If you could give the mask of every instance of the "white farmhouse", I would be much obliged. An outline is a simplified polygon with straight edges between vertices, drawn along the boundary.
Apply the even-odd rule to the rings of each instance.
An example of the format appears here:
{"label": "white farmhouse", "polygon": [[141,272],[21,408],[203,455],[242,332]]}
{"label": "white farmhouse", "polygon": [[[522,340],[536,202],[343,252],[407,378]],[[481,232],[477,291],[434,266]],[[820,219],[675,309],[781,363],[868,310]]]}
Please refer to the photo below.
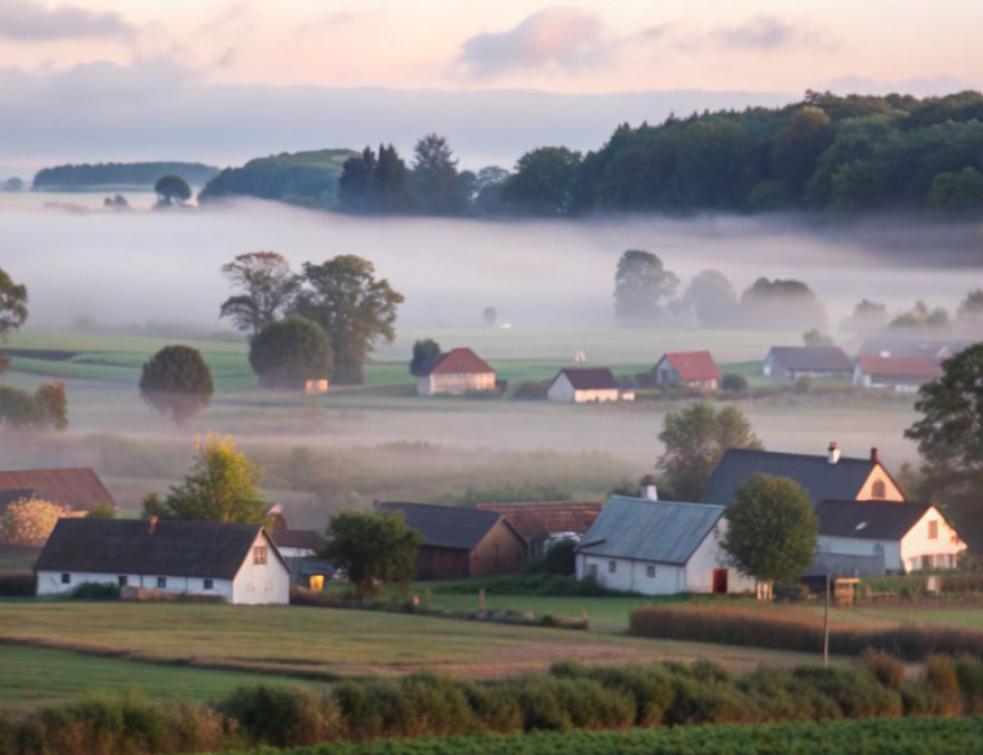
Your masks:
{"label": "white farmhouse", "polygon": [[612,496],[590,529],[584,536],[577,550],[576,571],[578,579],[592,578],[607,589],[636,592],[648,595],[662,595],[682,593],[729,593],[755,591],[756,582],[728,565],[726,555],[720,547],[720,539],[726,529],[725,507],[719,505],[684,503],[620,496]]}
{"label": "white farmhouse", "polygon": [[162,520],[113,520],[85,519],[60,519],[40,554],[35,567],[38,595],[55,595],[68,593],[85,583],[108,584],[157,590],[178,595],[214,596],[235,604],[288,604],[290,575],[287,565],[269,535],[258,525]]}
{"label": "white farmhouse", "polygon": [[820,524],[817,545],[820,561],[835,566],[839,557],[846,563],[855,557],[871,557],[879,573],[904,573],[929,569],[956,568],[959,557],[968,547],[954,528],[934,505],[926,503],[880,501],[854,501],[826,500],[815,509]]}
{"label": "white farmhouse", "polygon": [[559,371],[548,388],[547,394],[548,400],[572,403],[599,403],[618,400],[622,398],[616,379],[609,368],[564,368]]}
{"label": "white farmhouse", "polygon": [[428,396],[440,394],[462,394],[474,392],[496,391],[496,376],[494,370],[483,360],[469,348],[455,348],[447,352],[441,354],[428,364],[425,364],[417,375],[417,391],[420,396]]}

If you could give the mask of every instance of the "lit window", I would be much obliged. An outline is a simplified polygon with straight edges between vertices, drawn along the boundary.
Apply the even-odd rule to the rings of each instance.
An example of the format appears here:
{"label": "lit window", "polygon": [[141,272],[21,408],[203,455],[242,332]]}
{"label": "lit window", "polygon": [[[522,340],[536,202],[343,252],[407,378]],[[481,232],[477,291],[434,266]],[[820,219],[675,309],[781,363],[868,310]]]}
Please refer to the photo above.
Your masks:
{"label": "lit window", "polygon": [[61,583],[64,584],[70,584],[71,582],[71,577],[69,573],[62,573],[61,576]]}
{"label": "lit window", "polygon": [[253,563],[256,565],[265,565],[267,562],[267,552],[268,550],[266,546],[255,546],[253,549]]}
{"label": "lit window", "polygon": [[167,587],[167,578],[162,576],[158,576],[156,580],[157,589],[158,588],[162,589]]}
{"label": "lit window", "polygon": [[213,579],[209,578],[203,579],[203,587],[205,590],[209,590],[213,589]]}
{"label": "lit window", "polygon": [[615,560],[610,560],[608,563],[608,572],[611,573],[615,573],[617,568],[617,564]]}
{"label": "lit window", "polygon": [[646,576],[649,578],[654,578],[656,575],[656,567],[653,565],[647,565],[646,570]]}
{"label": "lit window", "polygon": [[872,497],[876,499],[884,499],[886,496],[886,483],[882,480],[877,480],[873,482],[872,489]]}
{"label": "lit window", "polygon": [[126,575],[118,575],[118,587],[127,587],[128,579]]}
{"label": "lit window", "polygon": [[938,539],[938,521],[928,521],[928,538],[933,540]]}

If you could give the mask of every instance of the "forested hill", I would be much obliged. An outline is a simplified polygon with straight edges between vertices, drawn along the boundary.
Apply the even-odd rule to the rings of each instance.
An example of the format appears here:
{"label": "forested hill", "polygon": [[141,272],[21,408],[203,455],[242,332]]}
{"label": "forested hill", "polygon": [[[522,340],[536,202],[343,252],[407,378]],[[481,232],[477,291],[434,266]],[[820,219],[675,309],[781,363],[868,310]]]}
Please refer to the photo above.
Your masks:
{"label": "forested hill", "polygon": [[207,184],[201,194],[202,200],[231,195],[245,195],[315,206],[330,207],[334,205],[344,162],[359,153],[346,149],[326,149],[322,150],[281,154],[268,157],[253,159],[240,168],[228,168],[222,171]]}
{"label": "forested hill", "polygon": [[90,164],[67,164],[42,169],[34,177],[33,186],[34,190],[79,189],[113,186],[128,186],[152,188],[160,177],[176,174],[192,185],[203,185],[218,172],[219,168],[199,163],[177,162],[132,162],[122,163],[110,162]]}

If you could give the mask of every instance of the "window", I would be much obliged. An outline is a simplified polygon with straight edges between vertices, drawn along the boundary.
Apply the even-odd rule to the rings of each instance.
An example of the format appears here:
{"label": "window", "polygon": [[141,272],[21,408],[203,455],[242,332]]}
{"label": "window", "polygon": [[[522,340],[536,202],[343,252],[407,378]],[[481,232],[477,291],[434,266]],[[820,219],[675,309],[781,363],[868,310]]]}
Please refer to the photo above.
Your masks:
{"label": "window", "polygon": [[127,586],[128,580],[127,575],[118,575],[118,586],[122,588]]}
{"label": "window", "polygon": [[938,521],[928,521],[928,539],[934,540],[938,539]]}
{"label": "window", "polygon": [[162,589],[167,587],[167,578],[162,576],[158,576],[156,580],[156,584],[157,588]]}
{"label": "window", "polygon": [[213,590],[213,579],[209,578],[205,578],[203,581],[203,589],[208,590]]}
{"label": "window", "polygon": [[588,567],[588,576],[592,578],[596,579],[598,573],[598,569],[597,564],[590,564]]}
{"label": "window", "polygon": [[608,573],[616,573],[617,567],[617,563],[613,560],[608,560]]}
{"label": "window", "polygon": [[68,573],[62,573],[61,576],[61,583],[64,584],[70,584],[71,582],[71,575]]}
{"label": "window", "polygon": [[268,550],[266,546],[255,546],[253,549],[253,564],[258,565],[265,565],[267,562],[267,552]]}
{"label": "window", "polygon": [[886,483],[882,480],[878,479],[873,482],[872,487],[872,498],[879,499],[884,499],[886,496]]}
{"label": "window", "polygon": [[646,576],[649,578],[654,578],[656,575],[656,567],[653,565],[646,565]]}

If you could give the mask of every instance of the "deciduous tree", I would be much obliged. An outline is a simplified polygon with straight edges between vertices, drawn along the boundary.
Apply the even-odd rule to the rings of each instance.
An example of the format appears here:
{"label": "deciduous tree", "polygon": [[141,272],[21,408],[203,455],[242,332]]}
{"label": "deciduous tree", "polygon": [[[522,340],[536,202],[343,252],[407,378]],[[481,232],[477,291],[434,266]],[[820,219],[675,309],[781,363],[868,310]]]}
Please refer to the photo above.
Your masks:
{"label": "deciduous tree", "polygon": [[154,190],[158,197],[158,202],[159,206],[171,206],[175,201],[180,204],[186,202],[191,196],[191,190],[189,185],[182,177],[175,175],[168,175],[160,178],[155,185]]}
{"label": "deciduous tree", "polygon": [[17,545],[41,545],[47,540],[59,519],[73,515],[72,510],[60,504],[37,498],[23,498],[10,503],[0,520],[0,532],[5,542]]}
{"label": "deciduous tree", "polygon": [[221,305],[220,316],[231,318],[239,330],[255,334],[278,318],[288,307],[299,283],[297,276],[293,273],[287,260],[277,252],[261,251],[238,255],[232,262],[223,265],[222,272],[238,292]]}
{"label": "deciduous tree", "polygon": [[249,361],[264,387],[276,389],[302,389],[308,380],[329,377],[333,371],[333,353],[329,339],[319,324],[306,318],[294,316],[267,325],[250,340]]}
{"label": "deciduous tree", "polygon": [[[26,287],[21,284],[16,284],[5,270],[0,267],[0,345],[4,342],[9,333],[18,329],[26,320],[28,315],[27,304],[28,297]],[[0,373],[5,371],[9,363],[7,358],[0,354]]]}
{"label": "deciduous tree", "polygon": [[164,415],[169,415],[176,423],[183,423],[207,406],[214,391],[214,387],[210,370],[199,351],[191,347],[181,345],[165,346],[143,365],[139,386],[140,394],[146,402]]}
{"label": "deciduous tree", "polygon": [[649,252],[641,250],[627,250],[620,258],[616,271],[614,296],[616,317],[621,323],[634,325],[651,323],[657,320],[662,313],[665,301],[671,298],[678,284],[678,277],[673,273],[665,269],[659,257]]}
{"label": "deciduous tree", "polygon": [[395,584],[405,589],[415,576],[417,553],[422,539],[419,532],[408,528],[401,514],[394,512],[377,513],[360,511],[344,511],[332,517],[326,530],[326,543],[321,555],[344,571],[361,599],[375,595],[385,584]]}
{"label": "deciduous tree", "polygon": [[525,154],[518,161],[515,172],[504,181],[500,195],[502,200],[515,211],[524,214],[552,216],[561,216],[569,213],[572,206],[577,173],[581,163],[581,154],[564,147],[541,147]]}
{"label": "deciduous tree", "polygon": [[422,375],[424,370],[428,364],[437,358],[441,353],[441,348],[438,342],[433,339],[428,338],[414,341],[412,357],[409,368],[410,374],[417,376]]}

